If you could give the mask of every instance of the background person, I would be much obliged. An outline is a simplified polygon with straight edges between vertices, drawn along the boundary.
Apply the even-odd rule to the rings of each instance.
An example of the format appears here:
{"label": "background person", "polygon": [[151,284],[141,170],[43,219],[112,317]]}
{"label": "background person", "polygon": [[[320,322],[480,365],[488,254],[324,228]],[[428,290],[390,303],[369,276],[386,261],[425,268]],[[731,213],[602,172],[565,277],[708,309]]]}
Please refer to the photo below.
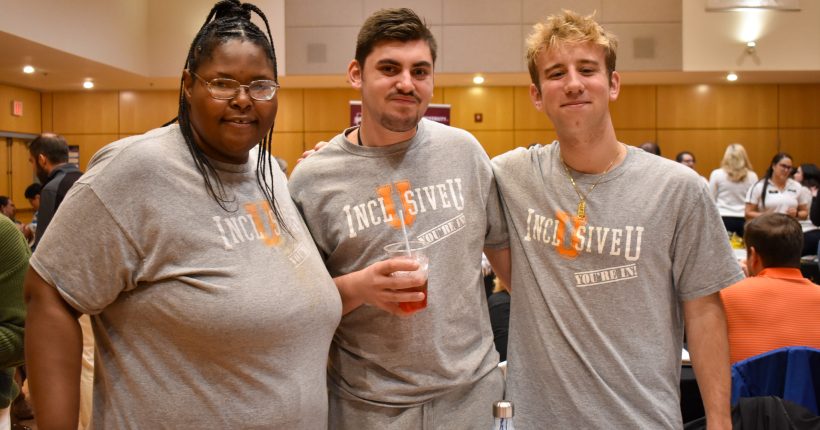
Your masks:
{"label": "background person", "polygon": [[143,428],[326,428],[327,394],[325,371],[329,344],[340,317],[341,304],[335,287],[288,194],[285,176],[270,157],[271,134],[277,110],[277,71],[272,39],[251,22],[251,12],[268,21],[255,5],[223,0],[214,6],[190,47],[180,86],[179,123],[111,143],[94,156],[87,173],[72,187],[33,257],[26,281],[28,310],[26,354],[38,428],[74,428],[77,424],[81,338],[76,318],[81,313],[92,314],[97,353],[92,427],[96,429]]}
{"label": "background person", "polygon": [[510,337],[508,349],[507,396],[515,405],[515,426],[523,428],[680,428],[682,424],[679,387],[684,326],[710,429],[730,427],[730,378],[725,319],[717,291],[742,278],[717,211],[702,181],[681,165],[618,142],[608,106],[618,98],[621,78],[615,70],[617,41],[592,19],[566,10],[536,25],[527,41],[527,59],[531,77],[530,96],[535,108],[549,117],[559,138],[552,145],[516,149],[493,159],[493,166],[509,224],[512,268]]}
{"label": "background person", "polygon": [[754,171],[744,147],[738,143],[734,143],[727,146],[721,162],[721,167],[711,172],[709,180],[710,190],[727,231],[743,238],[745,219],[745,199],[749,189],[757,182],[758,178]]}
{"label": "background person", "polygon": [[0,215],[3,215],[12,221],[16,227],[24,236],[27,240],[31,240],[33,235],[30,229],[25,225],[16,219],[16,207],[12,199],[7,196],[0,196]]}
{"label": "background person", "polygon": [[746,198],[745,216],[747,221],[768,212],[784,213],[799,220],[807,219],[808,215],[809,198],[802,190],[802,185],[790,177],[793,167],[792,157],[786,153],[781,152],[774,156],[763,178],[752,186],[748,191]]}
{"label": "background person", "polygon": [[37,177],[42,185],[40,193],[40,205],[38,213],[38,222],[39,232],[32,247],[34,251],[69,189],[79,178],[83,174],[76,165],[68,163],[69,155],[68,144],[62,136],[50,133],[44,133],[33,140],[29,146],[30,159],[32,163]]}
{"label": "background person", "polygon": [[776,213],[766,213],[752,220],[747,224],[745,238],[749,277],[721,291],[721,296],[727,315],[731,362],[737,362],[779,348],[789,346],[806,346],[820,349],[820,287],[802,276],[800,269],[800,254],[803,247],[803,235],[800,225],[792,216]]}
{"label": "background person", "polygon": [[803,185],[803,193],[807,195],[811,202],[809,206],[809,215],[808,219],[800,220],[800,224],[802,228],[804,236],[804,245],[801,255],[816,255],[820,238],[820,208],[817,203],[818,188],[820,188],[820,171],[816,165],[808,163],[797,167],[793,179]]}
{"label": "background person", "polygon": [[[38,220],[38,214],[40,203],[41,184],[37,183],[33,183],[28,186],[24,192],[24,197],[28,200],[34,211],[31,222],[27,225],[36,238],[36,232]],[[33,242],[30,243],[33,245]]]}
{"label": "background person", "polygon": [[24,342],[24,336],[25,306],[23,302],[23,282],[31,252],[25,239],[19,230],[9,218],[0,216],[0,430],[7,430],[11,429],[10,414],[11,404],[19,392],[19,388],[14,380],[15,368],[23,364],[24,354],[23,346]]}

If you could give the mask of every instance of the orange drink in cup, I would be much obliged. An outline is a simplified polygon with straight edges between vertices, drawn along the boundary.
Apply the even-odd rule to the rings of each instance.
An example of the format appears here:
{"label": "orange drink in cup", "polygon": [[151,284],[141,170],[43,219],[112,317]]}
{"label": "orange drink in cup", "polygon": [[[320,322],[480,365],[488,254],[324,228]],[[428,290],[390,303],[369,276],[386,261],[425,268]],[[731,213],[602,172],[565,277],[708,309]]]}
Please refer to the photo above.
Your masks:
{"label": "orange drink in cup", "polygon": [[426,308],[427,304],[428,288],[427,275],[428,277],[428,259],[425,252],[426,244],[419,241],[403,241],[390,244],[384,247],[389,258],[403,258],[412,259],[418,262],[419,267],[416,271],[412,272],[401,271],[393,272],[391,276],[409,276],[412,274],[420,273],[424,275],[425,281],[423,285],[416,287],[408,288],[403,291],[412,292],[422,292],[426,295],[423,300],[414,302],[399,302],[399,308],[406,312],[411,312]]}

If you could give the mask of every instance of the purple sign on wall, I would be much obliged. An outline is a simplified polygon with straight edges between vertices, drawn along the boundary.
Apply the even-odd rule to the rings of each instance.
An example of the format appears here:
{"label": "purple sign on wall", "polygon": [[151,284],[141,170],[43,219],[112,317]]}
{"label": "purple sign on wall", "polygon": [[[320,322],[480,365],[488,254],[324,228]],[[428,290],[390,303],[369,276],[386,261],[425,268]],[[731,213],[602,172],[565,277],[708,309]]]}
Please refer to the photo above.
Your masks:
{"label": "purple sign on wall", "polygon": [[[446,125],[450,125],[450,120],[451,106],[448,104],[430,104],[424,115],[424,117],[430,120],[438,122]],[[357,126],[361,123],[362,111],[360,101],[350,101],[350,126]]]}

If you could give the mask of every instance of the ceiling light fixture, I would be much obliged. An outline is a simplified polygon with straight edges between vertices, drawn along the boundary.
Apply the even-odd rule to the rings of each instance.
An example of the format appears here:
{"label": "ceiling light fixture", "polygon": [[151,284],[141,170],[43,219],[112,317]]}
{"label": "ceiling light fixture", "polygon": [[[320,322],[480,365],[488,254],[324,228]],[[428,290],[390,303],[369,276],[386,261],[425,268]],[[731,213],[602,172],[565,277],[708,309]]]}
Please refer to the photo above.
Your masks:
{"label": "ceiling light fixture", "polygon": [[706,11],[731,11],[754,10],[766,10],[789,11],[800,11],[800,0],[706,0]]}
{"label": "ceiling light fixture", "polygon": [[726,80],[730,82],[734,82],[738,80],[738,75],[732,72],[731,72],[726,75]]}
{"label": "ceiling light fixture", "polygon": [[35,72],[35,68],[33,66],[29,65],[25,65],[22,70],[23,70],[23,73],[30,74],[34,73]]}
{"label": "ceiling light fixture", "polygon": [[90,79],[86,79],[83,84],[83,88],[87,89],[91,89],[94,88],[94,82]]}
{"label": "ceiling light fixture", "polygon": [[485,82],[485,78],[483,76],[479,75],[475,75],[472,80],[475,85],[480,85],[484,83]]}

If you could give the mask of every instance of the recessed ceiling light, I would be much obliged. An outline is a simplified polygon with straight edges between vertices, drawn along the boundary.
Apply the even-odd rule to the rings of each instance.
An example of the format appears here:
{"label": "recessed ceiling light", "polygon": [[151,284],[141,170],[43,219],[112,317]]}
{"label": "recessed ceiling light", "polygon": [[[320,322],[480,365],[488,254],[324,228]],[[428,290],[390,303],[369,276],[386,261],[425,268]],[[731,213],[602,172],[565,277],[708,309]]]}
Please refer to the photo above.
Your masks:
{"label": "recessed ceiling light", "polygon": [[480,85],[484,83],[485,82],[485,78],[484,77],[480,75],[477,75],[473,77],[473,83],[477,85]]}
{"label": "recessed ceiling light", "polygon": [[84,81],[83,86],[86,89],[92,89],[94,86],[94,84],[92,80],[88,79]]}
{"label": "recessed ceiling light", "polygon": [[750,41],[746,43],[746,45],[748,48],[752,48],[756,47],[756,42],[754,41]]}
{"label": "recessed ceiling light", "polygon": [[23,67],[23,72],[27,74],[31,74],[35,72],[35,68],[34,67],[30,65],[27,65]]}
{"label": "recessed ceiling light", "polygon": [[730,72],[730,73],[726,75],[726,80],[732,82],[737,81],[738,79],[738,75],[734,73]]}

